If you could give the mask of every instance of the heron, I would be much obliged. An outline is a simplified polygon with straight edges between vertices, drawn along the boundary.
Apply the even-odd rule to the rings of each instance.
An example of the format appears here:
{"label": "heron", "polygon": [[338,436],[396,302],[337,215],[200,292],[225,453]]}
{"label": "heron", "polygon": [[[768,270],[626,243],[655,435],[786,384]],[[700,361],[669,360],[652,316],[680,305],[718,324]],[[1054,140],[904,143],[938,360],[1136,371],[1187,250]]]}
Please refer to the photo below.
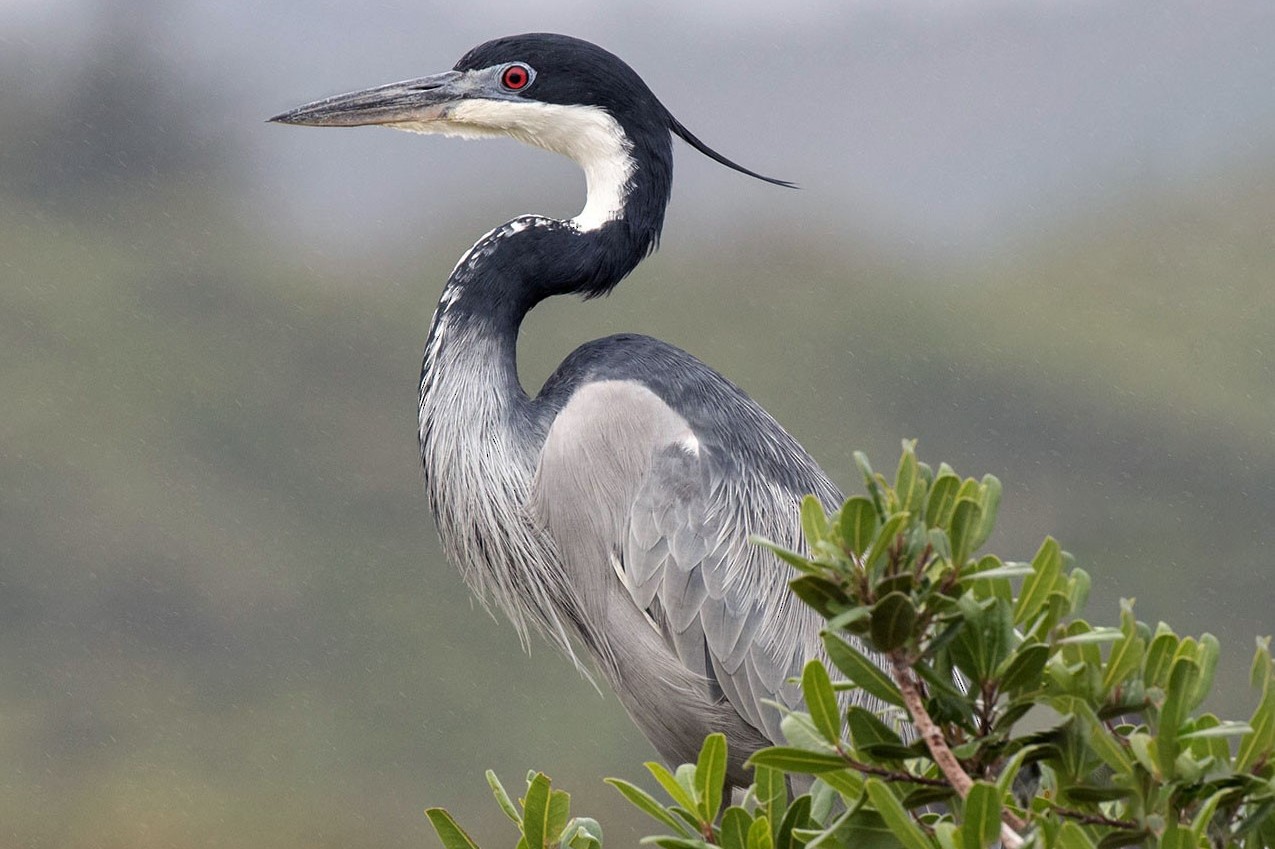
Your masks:
{"label": "heron", "polygon": [[504,611],[526,643],[528,632],[539,632],[583,668],[574,645],[581,647],[661,757],[673,764],[693,761],[706,734],[724,732],[729,750],[727,785],[744,787],[752,782],[744,761],[759,748],[781,741],[781,708],[801,705],[797,676],[807,659],[822,656],[819,617],[790,595],[788,567],[748,540],[754,533],[794,549],[801,548],[800,502],[809,492],[831,509],[842,496],[818,464],[776,420],[732,382],[687,352],[651,337],[625,333],[587,342],[568,355],[533,398],[520,384],[515,357],[520,325],[531,308],[554,295],[605,296],[657,247],[671,190],[674,136],[724,166],[781,187],[792,184],[747,169],[712,149],[677,120],[628,63],[591,42],[557,34],[535,33],[496,38],[471,49],[448,71],[319,100],[269,119],[286,124],[333,127],[380,125],[418,133],[471,138],[508,137],[573,159],[584,172],[587,201],[571,220],[524,214],[488,232],[461,257],[444,286],[427,335],[419,386],[419,442],[429,499],[443,548],[478,597]]}

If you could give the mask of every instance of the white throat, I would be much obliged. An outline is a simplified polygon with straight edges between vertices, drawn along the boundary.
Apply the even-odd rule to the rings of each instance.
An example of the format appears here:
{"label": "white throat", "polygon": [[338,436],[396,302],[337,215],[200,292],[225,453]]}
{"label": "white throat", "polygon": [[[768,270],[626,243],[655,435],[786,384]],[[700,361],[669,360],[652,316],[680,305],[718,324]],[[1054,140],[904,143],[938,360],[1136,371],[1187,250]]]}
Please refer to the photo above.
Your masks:
{"label": "white throat", "polygon": [[621,218],[635,168],[631,143],[618,123],[603,109],[593,106],[566,106],[528,101],[520,102],[471,98],[449,107],[436,119],[390,124],[393,128],[421,133],[476,138],[508,137],[569,157],[581,167],[585,174],[587,194],[585,207],[569,222],[582,231],[594,231],[607,222]]}

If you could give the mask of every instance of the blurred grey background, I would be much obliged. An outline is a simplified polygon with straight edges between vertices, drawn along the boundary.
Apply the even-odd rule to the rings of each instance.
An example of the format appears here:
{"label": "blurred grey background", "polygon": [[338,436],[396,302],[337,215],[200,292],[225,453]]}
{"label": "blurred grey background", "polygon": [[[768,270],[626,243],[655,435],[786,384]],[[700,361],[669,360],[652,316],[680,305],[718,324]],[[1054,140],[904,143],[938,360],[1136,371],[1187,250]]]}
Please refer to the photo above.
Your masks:
{"label": "blurred grey background", "polygon": [[922,458],[1002,478],[1007,495],[994,550],[1025,558],[1053,533],[1096,578],[1090,618],[1114,621],[1118,597],[1136,596],[1140,618],[1218,634],[1225,646],[1215,710],[1246,716],[1252,635],[1272,632],[1275,484],[1275,5],[1264,2],[810,2],[596,3],[4,0],[0,8],[0,847],[333,847],[434,845],[421,809],[446,804],[486,846],[512,845],[511,830],[490,801],[481,770],[493,766],[512,788],[535,766],[575,793],[576,809],[603,819],[611,845],[632,845],[641,822],[600,777],[641,778],[650,751],[611,697],[601,697],[541,643],[524,655],[508,625],[485,616],[438,553],[422,490],[414,423],[419,354],[435,299],[455,259],[488,228],[524,211],[571,216],[582,202],[582,180],[570,163],[507,142],[466,143],[373,130],[320,131],[263,124],[265,117],[324,95],[444,70],[476,42],[533,28],[595,39],[625,58],[688,126],[731,158],[803,185],[797,193],[746,180],[679,146],[678,179],[662,250],[605,302],[549,302],[530,317],[521,352],[533,389],[576,343],[625,328],[678,343],[740,383],[792,430],[848,491],[858,491],[850,451],[861,448],[889,470],[902,437],[919,437]]}

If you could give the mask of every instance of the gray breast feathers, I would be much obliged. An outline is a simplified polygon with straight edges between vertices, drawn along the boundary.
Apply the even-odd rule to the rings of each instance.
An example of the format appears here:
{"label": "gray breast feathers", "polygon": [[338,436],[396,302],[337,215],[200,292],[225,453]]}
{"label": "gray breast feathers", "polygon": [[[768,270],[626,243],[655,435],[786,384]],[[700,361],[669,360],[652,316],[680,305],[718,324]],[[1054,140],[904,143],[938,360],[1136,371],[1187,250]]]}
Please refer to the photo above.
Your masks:
{"label": "gray breast feathers", "polygon": [[[688,711],[715,705],[717,726],[725,721],[720,712],[729,708],[731,723],[759,737],[782,743],[779,711],[763,702],[799,705],[800,689],[786,679],[798,675],[805,659],[820,655],[818,618],[789,594],[789,567],[746,540],[754,533],[800,549],[799,493],[793,493],[704,443],[681,416],[643,385],[623,380],[586,384],[576,392],[554,422],[543,449],[532,491],[532,515],[555,544],[586,619],[583,627],[596,636],[595,654],[631,713],[648,732],[624,690],[635,687],[669,688],[659,697],[669,711],[680,698]],[[694,748],[680,757],[694,759]]]}

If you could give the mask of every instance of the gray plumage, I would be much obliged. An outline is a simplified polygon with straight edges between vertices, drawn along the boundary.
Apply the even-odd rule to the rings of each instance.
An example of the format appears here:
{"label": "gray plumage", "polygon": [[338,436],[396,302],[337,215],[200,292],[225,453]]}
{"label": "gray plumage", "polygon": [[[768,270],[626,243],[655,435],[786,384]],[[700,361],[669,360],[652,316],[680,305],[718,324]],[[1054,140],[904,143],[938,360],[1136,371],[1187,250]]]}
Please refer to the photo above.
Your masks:
{"label": "gray plumage", "polygon": [[[541,452],[532,490],[531,518],[555,543],[566,577],[582,599],[588,629],[599,636],[598,663],[633,718],[664,757],[675,762],[686,759],[710,732],[723,731],[732,743],[731,780],[739,785],[748,783],[742,760],[768,740],[780,742],[779,711],[762,703],[771,699],[795,708],[800,702],[799,688],[786,679],[799,674],[802,661],[819,653],[818,619],[788,594],[786,569],[772,556],[747,542],[748,533],[758,533],[790,546],[800,546],[797,496],[761,474],[740,479],[710,437],[705,442],[690,424],[641,382],[598,379],[578,387],[554,421]],[[836,492],[824,481],[824,494],[834,501]]]}

